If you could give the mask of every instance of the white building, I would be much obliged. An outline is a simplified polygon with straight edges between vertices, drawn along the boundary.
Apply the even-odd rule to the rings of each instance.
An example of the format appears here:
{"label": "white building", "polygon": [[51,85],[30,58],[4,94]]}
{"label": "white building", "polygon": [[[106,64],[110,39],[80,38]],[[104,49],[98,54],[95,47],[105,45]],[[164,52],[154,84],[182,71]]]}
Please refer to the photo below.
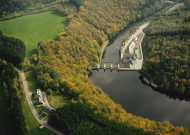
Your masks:
{"label": "white building", "polygon": [[42,93],[40,89],[37,89],[37,90],[33,92],[33,95],[36,100],[38,105],[40,104],[44,104],[42,96]]}
{"label": "white building", "polygon": [[133,54],[133,51],[135,43],[133,41],[129,46],[129,53],[132,54]]}

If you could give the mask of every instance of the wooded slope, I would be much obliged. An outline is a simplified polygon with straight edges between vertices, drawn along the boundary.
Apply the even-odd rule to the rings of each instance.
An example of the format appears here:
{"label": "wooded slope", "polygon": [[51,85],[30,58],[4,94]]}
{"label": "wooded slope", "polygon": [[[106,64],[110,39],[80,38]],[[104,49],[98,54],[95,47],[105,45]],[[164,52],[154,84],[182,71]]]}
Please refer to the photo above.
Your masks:
{"label": "wooded slope", "polygon": [[161,87],[167,90],[184,94],[190,95],[190,39],[190,5],[187,3],[184,8],[179,9],[181,10],[176,11],[164,16],[159,17],[158,20],[153,21],[146,31],[146,41],[143,47],[147,58],[142,68],[141,73],[149,79],[151,79]]}
{"label": "wooded slope", "polygon": [[[98,128],[106,123],[110,123],[112,121],[137,129],[141,129],[148,134],[189,134],[189,131],[181,127],[175,127],[167,122],[160,123],[132,115],[126,112],[120,105],[116,104],[99,88],[94,86],[90,81],[88,77],[87,67],[93,66],[98,63],[99,49],[100,47],[107,39],[112,37],[130,23],[134,21],[150,14],[164,6],[164,1],[162,0],[121,0],[120,1],[116,0],[86,0],[79,8],[78,13],[73,12],[77,8],[65,9],[59,9],[60,13],[68,14],[69,25],[59,34],[59,41],[44,42],[39,45],[38,56],[33,55],[32,60],[37,64],[34,69],[36,78],[39,86],[44,90],[51,89],[70,98],[70,99],[73,104],[80,104],[73,107],[85,106],[80,109],[90,108],[89,114],[95,115],[96,114],[100,115],[99,118],[105,118],[104,124],[99,123]],[[91,119],[92,117],[82,117],[83,115],[78,117],[77,113],[70,113],[69,119],[67,114],[64,114],[58,117],[60,112],[70,107],[66,106],[55,111],[49,118],[50,119],[49,123],[53,126],[58,128],[57,123],[60,127],[68,124],[67,120],[77,119],[74,125],[68,125],[67,133],[74,134],[81,133],[82,129],[79,127],[83,126],[83,129],[87,129],[92,123],[96,127],[95,121]],[[93,130],[88,130],[87,134],[93,134]],[[123,125],[117,130],[123,130]],[[97,119],[96,122],[99,122],[98,117],[93,117]],[[56,123],[50,120],[56,120]],[[144,15],[139,14],[144,12]],[[102,132],[108,134],[110,133]]]}

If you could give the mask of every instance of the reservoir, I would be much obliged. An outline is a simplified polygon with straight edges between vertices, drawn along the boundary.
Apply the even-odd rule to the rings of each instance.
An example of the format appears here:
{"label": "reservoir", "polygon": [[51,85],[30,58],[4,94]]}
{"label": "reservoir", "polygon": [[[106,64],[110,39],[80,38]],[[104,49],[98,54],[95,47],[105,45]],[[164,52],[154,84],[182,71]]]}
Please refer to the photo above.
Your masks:
{"label": "reservoir", "polygon": [[[119,104],[129,113],[146,118],[160,122],[164,121],[168,121],[176,126],[182,126],[190,128],[190,101],[185,100],[183,97],[181,98],[168,94],[164,94],[160,92],[154,90],[150,87],[142,83],[142,82],[139,78],[140,74],[136,71],[122,71],[118,72],[116,69],[111,72],[108,68],[106,71],[102,70],[97,71],[93,69],[92,75],[90,79],[95,85],[100,87],[106,93],[107,93],[114,102]],[[132,27],[127,29],[122,33],[121,33],[115,38],[114,42],[109,45],[106,49],[102,59],[102,63],[117,63],[120,59],[118,47],[129,32]]]}

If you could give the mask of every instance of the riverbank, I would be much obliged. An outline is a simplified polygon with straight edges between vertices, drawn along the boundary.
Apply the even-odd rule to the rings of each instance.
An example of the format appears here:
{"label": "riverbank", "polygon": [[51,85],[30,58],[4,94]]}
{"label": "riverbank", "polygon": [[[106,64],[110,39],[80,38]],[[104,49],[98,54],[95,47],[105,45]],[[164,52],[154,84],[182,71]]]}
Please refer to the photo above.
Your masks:
{"label": "riverbank", "polygon": [[145,35],[143,31],[150,23],[150,21],[146,22],[140,26],[134,31],[136,32],[132,34],[127,41],[123,43],[124,45],[121,49],[120,54],[121,60],[120,65],[123,67],[139,70],[142,68],[143,60],[143,58],[142,45],[141,45]]}
{"label": "riverbank", "polygon": [[[168,121],[176,126],[184,126],[190,128],[189,125],[190,118],[189,115],[189,107],[190,103],[180,98],[180,99],[171,96],[171,95],[164,93],[159,92],[161,91],[154,91],[154,89],[143,84],[139,78],[140,74],[137,72],[118,72],[114,70],[111,72],[109,72],[102,70],[97,71],[92,71],[92,76],[90,76],[91,82],[98,86],[107,94],[117,103],[121,105],[127,112],[139,116],[151,119],[160,122],[164,121]],[[118,50],[116,47],[123,42],[123,40],[126,36],[126,32],[124,32],[116,38],[114,42],[106,48],[104,56],[101,62],[117,62],[116,60],[120,59],[120,56],[118,54]],[[128,32],[129,35],[132,32]]]}
{"label": "riverbank", "polygon": [[150,23],[150,21],[149,21],[147,22],[146,22],[139,27],[134,34],[131,35],[128,40],[124,47],[121,49],[121,60],[123,57],[123,55],[130,42],[135,38],[141,33],[143,32],[143,28],[144,30]]}
{"label": "riverbank", "polygon": [[[179,61],[178,60],[181,59],[188,59],[188,54],[184,51],[179,51],[181,47],[178,48],[172,47],[174,40],[176,44],[183,45],[184,49],[188,42],[186,39],[190,38],[187,35],[180,31],[187,31],[185,30],[189,28],[183,29],[182,30],[181,25],[188,27],[188,24],[184,20],[186,16],[182,16],[185,14],[188,14],[188,10],[182,9],[177,11],[177,13],[171,11],[181,8],[181,6],[184,6],[184,3],[177,3],[166,12],[165,13],[173,12],[167,16],[162,16],[162,17],[152,21],[152,25],[148,28],[146,41],[144,45],[143,51],[145,51],[147,55],[147,60],[146,60],[142,70],[140,72],[141,74],[150,80],[156,82],[158,85],[159,83],[158,88],[165,92],[177,94],[183,97],[184,96],[186,100],[188,96],[190,98],[190,94],[188,90],[188,84],[189,86],[188,80],[189,80],[188,76],[189,71],[184,68],[182,68],[186,66],[183,62]],[[168,46],[168,50],[172,50],[172,52],[178,51],[177,60],[174,58],[173,53],[169,52],[167,52],[167,48]],[[175,36],[175,32],[171,32],[173,27],[178,31],[179,35]],[[160,56],[156,55],[157,51],[162,52],[158,55]],[[173,67],[181,67],[179,68],[172,69],[173,65],[176,65]],[[187,74],[187,75],[183,75],[184,69]],[[176,75],[176,71],[181,71],[183,72],[178,72]],[[163,46],[167,43],[167,47]],[[170,59],[168,60],[167,58],[169,55]],[[178,80],[174,77],[178,76]],[[164,63],[167,65],[163,66],[163,64]],[[167,66],[171,67],[172,68],[167,68]],[[157,48],[155,48],[155,45],[157,45]],[[171,79],[169,78],[175,78],[176,79]]]}
{"label": "riverbank", "polygon": [[100,51],[101,53],[99,59],[99,60],[101,64],[102,57],[104,52],[106,48],[109,44],[109,40],[106,40],[104,44],[101,46]]}

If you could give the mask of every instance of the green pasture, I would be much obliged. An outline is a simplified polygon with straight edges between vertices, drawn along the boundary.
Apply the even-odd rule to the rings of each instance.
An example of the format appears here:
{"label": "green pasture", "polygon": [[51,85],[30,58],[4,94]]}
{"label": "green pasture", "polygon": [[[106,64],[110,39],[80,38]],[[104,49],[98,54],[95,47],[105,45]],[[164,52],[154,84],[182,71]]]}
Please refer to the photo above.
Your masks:
{"label": "green pasture", "polygon": [[33,115],[25,98],[22,102],[22,106],[24,115],[25,117],[25,121],[29,130],[30,134],[31,135],[56,135],[55,133],[44,127],[43,129],[38,128],[40,127],[40,125]]}
{"label": "green pasture", "polygon": [[0,24],[0,29],[3,33],[5,35],[10,37],[14,37],[19,39],[26,43],[26,48],[27,52],[26,55],[28,59],[32,54],[37,52],[37,46],[39,41],[42,41],[55,40],[57,35],[58,35],[65,26],[67,23],[66,17],[60,15],[52,11],[50,11],[46,12],[32,15],[29,15],[5,21],[1,21]]}

